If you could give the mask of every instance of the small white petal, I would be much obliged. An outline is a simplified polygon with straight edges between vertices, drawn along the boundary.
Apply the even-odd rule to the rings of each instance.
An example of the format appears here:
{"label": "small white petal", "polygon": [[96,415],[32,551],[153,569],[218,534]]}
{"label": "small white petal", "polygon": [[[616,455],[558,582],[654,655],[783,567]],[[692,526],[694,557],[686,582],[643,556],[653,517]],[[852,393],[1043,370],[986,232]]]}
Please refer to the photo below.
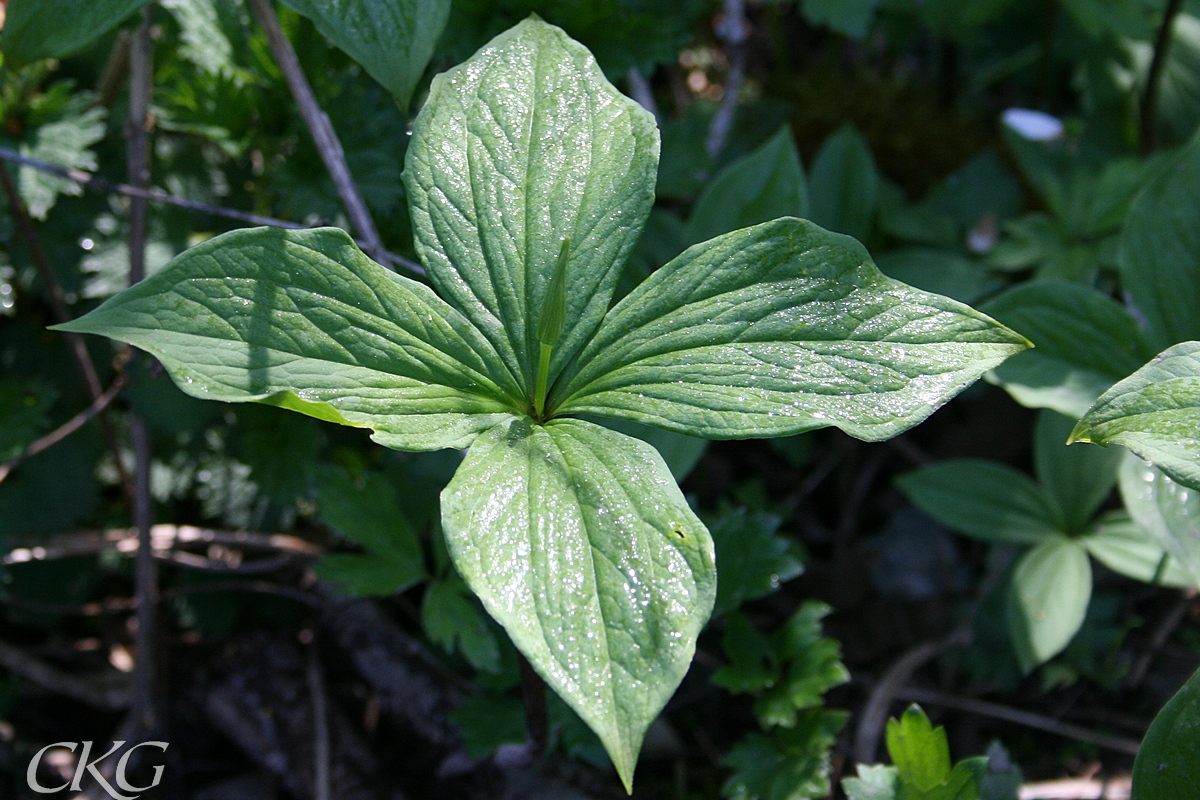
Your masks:
{"label": "small white petal", "polygon": [[1004,123],[1024,138],[1034,141],[1051,141],[1059,138],[1063,135],[1064,127],[1063,122],[1058,118],[1040,111],[1029,109],[1014,107],[1004,111],[1002,118]]}

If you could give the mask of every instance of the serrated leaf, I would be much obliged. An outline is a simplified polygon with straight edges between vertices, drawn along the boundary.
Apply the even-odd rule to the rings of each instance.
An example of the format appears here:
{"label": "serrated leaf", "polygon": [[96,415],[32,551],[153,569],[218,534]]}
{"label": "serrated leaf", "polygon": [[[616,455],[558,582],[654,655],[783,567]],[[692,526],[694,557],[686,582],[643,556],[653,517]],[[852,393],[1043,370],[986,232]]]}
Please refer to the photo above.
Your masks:
{"label": "serrated leaf", "polygon": [[837,733],[845,724],[847,713],[817,708],[806,711],[796,727],[776,730],[769,736],[751,732],[722,759],[722,764],[735,771],[722,787],[722,795],[730,800],[817,800],[829,794],[829,754]]}
{"label": "serrated leaf", "polygon": [[1190,578],[1190,584],[1200,589],[1200,494],[1173,481],[1159,469],[1130,454],[1119,470],[1119,486],[1125,506],[1133,520],[1158,546],[1174,557]]}
{"label": "serrated leaf", "polygon": [[1070,446],[1065,443],[1076,421],[1053,411],[1043,410],[1038,416],[1034,434],[1034,461],[1036,473],[1047,495],[1060,510],[1065,532],[1079,533],[1092,518],[1114,486],[1123,454],[1120,450],[1081,446]]}
{"label": "serrated leaf", "polygon": [[489,376],[500,372],[497,356],[469,322],[421,284],[395,275],[364,256],[346,233],[338,229],[287,230],[260,228],[233,231],[191,248],[149,278],[109,300],[85,316],[55,329],[105,335],[144,349],[159,358],[182,390],[196,397],[234,402],[260,401],[305,413],[323,420],[373,429],[376,442],[401,449],[424,450],[466,446],[478,433],[509,417],[515,403]]}
{"label": "serrated leaf", "polygon": [[450,13],[451,0],[282,0],[289,7],[312,20],[319,31],[358,62],[371,76],[391,92],[402,107],[407,105],[412,92],[430,59]]}
{"label": "serrated leaf", "polygon": [[1093,442],[1101,445],[1120,444],[1157,466],[1175,481],[1200,491],[1200,342],[1190,341],[1172,346],[1104,393],[1079,421],[1071,433],[1071,441]]}
{"label": "serrated leaf", "polygon": [[810,212],[813,221],[824,228],[864,240],[871,234],[878,196],[878,177],[872,155],[866,142],[852,125],[846,125],[833,134],[823,145],[814,160],[809,180]]}
{"label": "serrated leaf", "polygon": [[1132,204],[1121,234],[1118,256],[1122,286],[1128,292],[1133,304],[1148,322],[1153,343],[1160,349],[1180,341],[1200,339],[1200,226],[1194,223],[1200,215],[1200,135],[1196,136],[1172,165],[1152,178]]}
{"label": "serrated leaf", "polygon": [[1020,544],[1036,544],[1060,535],[1061,526],[1057,510],[1044,490],[1023,473],[998,462],[979,459],[953,459],[933,464],[901,476],[896,483],[914,505],[950,529],[984,541]]}
{"label": "serrated leaf", "polygon": [[770,221],[785,216],[806,217],[808,209],[807,184],[790,127],[785,125],[757,149],[727,166],[712,180],[698,198],[685,229],[686,244],[694,244],[734,230]]}
{"label": "serrated leaf", "polygon": [[[1103,516],[1089,533],[1079,539],[1092,557],[1114,571],[1140,581],[1175,587],[1200,586],[1200,579],[1192,577],[1182,566],[1180,560],[1169,553],[1145,527],[1132,519],[1126,512],[1116,512]],[[1139,461],[1136,457],[1130,456],[1132,460]]]}
{"label": "serrated leaf", "polygon": [[742,613],[732,612],[725,617],[721,648],[730,662],[713,673],[712,682],[732,693],[754,693],[771,687],[779,680],[781,667],[776,649],[768,638],[754,627]]}
{"label": "serrated leaf", "polygon": [[1131,800],[1184,800],[1194,795],[1196,787],[1200,782],[1200,671],[1197,671],[1155,717],[1145,736],[1134,763]]}
{"label": "serrated leaf", "polygon": [[1035,408],[1049,408],[1078,419],[1102,393],[1145,361],[1149,354],[1144,338],[1133,316],[1119,304],[1091,287],[1050,281],[1020,285],[981,307],[985,312],[1028,337],[1036,347],[997,367],[987,378],[1001,385],[1022,405]]}
{"label": "serrated leaf", "polygon": [[[90,148],[104,137],[105,129],[105,108],[90,106],[91,98],[90,93],[86,93],[66,111],[63,117],[38,128],[32,144],[23,144],[20,148],[22,155],[68,169],[96,170],[95,152]],[[75,195],[82,194],[82,187],[76,182],[22,164],[18,178],[20,191],[31,216],[44,220],[60,194]]]}
{"label": "serrated leaf", "polygon": [[935,728],[921,709],[914,705],[908,708],[900,718],[889,719],[885,731],[888,752],[899,774],[902,791],[906,784],[921,792],[926,792],[944,784],[951,773],[951,762],[948,742],[945,730],[941,725]]}
{"label": "serrated leaf", "polygon": [[861,245],[802,220],[784,219],[725,235],[691,248],[648,278],[608,313],[599,331],[560,380],[549,403],[561,413],[588,413],[619,417],[705,438],[740,438],[787,435],[831,425],[864,440],[886,439],[917,423],[984,372],[1027,345],[1023,338],[964,305],[902,285],[880,274]]}
{"label": "serrated leaf", "polygon": [[6,7],[6,16],[0,38],[0,49],[3,53],[6,68],[17,69],[36,60],[47,58],[60,58],[81,50],[122,22],[150,0],[10,0]]}
{"label": "serrated leaf", "polygon": [[560,419],[541,427],[523,419],[497,426],[478,439],[442,495],[443,528],[456,568],[543,678],[598,733],[628,789],[643,735],[685,674],[695,648],[695,640],[712,607],[715,591],[714,553],[708,532],[687,504],[658,454],[643,442],[580,420]]}
{"label": "serrated leaf", "polygon": [[840,644],[835,640],[822,637],[821,621],[831,610],[826,604],[807,600],[772,637],[778,654],[777,660],[782,666],[782,673],[777,683],[761,695],[754,706],[762,726],[780,726],[791,729],[804,719],[805,710],[820,707],[826,691],[849,680],[849,673],[841,662]]}
{"label": "serrated leaf", "polygon": [[1083,623],[1092,589],[1092,575],[1086,548],[1079,541],[1063,538],[1042,543],[1022,556],[1013,574],[1008,606],[1009,630],[1023,668],[1027,672],[1061,652],[1067,645]]}
{"label": "serrated leaf", "polygon": [[500,662],[499,644],[468,588],[456,576],[430,583],[421,605],[422,626],[427,636],[444,649],[451,652],[458,650],[475,669],[493,672],[497,670]]}
{"label": "serrated leaf", "polygon": [[558,29],[532,17],[497,37],[468,61],[434,79],[429,98],[414,126],[405,173],[418,251],[441,295],[466,314],[491,343],[526,394],[532,397],[540,349],[536,336],[543,300],[564,238],[572,240],[567,263],[567,320],[549,370],[550,385],[564,363],[594,330],[606,310],[623,263],[636,240],[653,201],[659,137],[652,116],[609,84],[588,52]]}
{"label": "serrated leaf", "polygon": [[749,512],[745,509],[737,509],[722,516],[710,529],[716,550],[719,580],[714,616],[736,608],[746,601],[764,596],[778,589],[780,584],[797,576],[803,571],[797,546],[787,538],[777,534],[782,519],[774,515]]}

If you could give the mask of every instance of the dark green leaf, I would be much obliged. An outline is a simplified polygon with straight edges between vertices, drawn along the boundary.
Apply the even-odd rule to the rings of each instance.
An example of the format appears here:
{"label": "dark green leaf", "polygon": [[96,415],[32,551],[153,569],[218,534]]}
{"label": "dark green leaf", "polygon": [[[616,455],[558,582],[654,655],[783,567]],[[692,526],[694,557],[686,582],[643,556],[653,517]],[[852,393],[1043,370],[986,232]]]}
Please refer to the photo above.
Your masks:
{"label": "dark green leaf", "polygon": [[149,0],[10,0],[6,8],[6,15],[0,40],[6,68],[15,69],[39,59],[64,57],[84,48],[122,22],[134,12],[146,4]]}
{"label": "dark green leaf", "polygon": [[863,40],[866,36],[880,0],[804,0],[803,5],[804,15],[811,24],[824,25],[832,30],[854,39]]}
{"label": "dark green leaf", "polygon": [[799,575],[803,570],[797,545],[786,537],[777,534],[781,521],[779,517],[765,513],[752,513],[744,509],[737,509],[722,516],[710,529],[716,550],[718,569],[718,585],[714,616],[735,609],[744,602],[764,596],[778,589],[780,584]]}
{"label": "dark green leaf", "polygon": [[1059,508],[1065,532],[1076,533],[1082,531],[1111,491],[1116,481],[1118,467],[1124,455],[1120,450],[1082,446],[1067,446],[1066,441],[1074,425],[1074,420],[1051,410],[1043,410],[1038,416],[1034,437],[1034,461],[1036,473],[1048,496]]}
{"label": "dark green leaf", "polygon": [[852,126],[848,125],[835,132],[825,143],[814,160],[809,185],[811,219],[823,228],[852,236],[862,241],[870,235],[876,208],[878,189],[878,179],[873,158],[865,140]]}
{"label": "dark green leaf", "polygon": [[472,666],[479,670],[495,672],[500,664],[499,643],[474,597],[459,578],[451,577],[429,584],[421,606],[422,627],[429,638],[447,651],[459,651]]}
{"label": "dark green leaf", "polygon": [[1186,800],[1193,796],[1200,781],[1200,672],[1198,670],[1158,714],[1147,732],[1134,764],[1131,800]]}

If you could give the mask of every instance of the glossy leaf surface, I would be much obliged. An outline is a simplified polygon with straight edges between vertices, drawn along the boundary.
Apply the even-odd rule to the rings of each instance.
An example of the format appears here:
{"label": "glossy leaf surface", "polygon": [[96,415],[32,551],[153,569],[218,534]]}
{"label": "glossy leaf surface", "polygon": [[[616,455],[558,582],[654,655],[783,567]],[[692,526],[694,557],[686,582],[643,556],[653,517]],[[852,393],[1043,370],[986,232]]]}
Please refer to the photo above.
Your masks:
{"label": "glossy leaf surface", "polygon": [[156,274],[60,329],[105,335],[134,345],[158,357],[182,390],[196,397],[233,402],[264,401],[329,421],[373,429],[376,442],[401,449],[424,450],[466,446],[480,432],[509,417],[514,403],[490,377],[499,360],[472,325],[423,285],[395,275],[366,257],[342,230],[329,228],[297,231],[261,228],[230,232],[188,250]]}
{"label": "glossy leaf surface", "polygon": [[1200,491],[1200,342],[1190,341],[1172,346],[1102,395],[1077,424],[1071,434],[1071,440],[1107,445],[1120,444],[1157,466],[1175,481]]}
{"label": "glossy leaf surface", "polygon": [[415,126],[405,173],[417,246],[439,293],[475,323],[531,395],[540,348],[536,336],[546,291],[564,239],[570,239],[566,272],[566,323],[554,352],[550,378],[594,330],[606,310],[622,264],[636,240],[653,201],[659,137],[652,116],[609,84],[588,52],[560,30],[531,17],[498,37],[465,63],[437,77]]}
{"label": "glossy leaf surface", "polygon": [[645,443],[580,420],[555,420],[542,427],[522,418],[496,427],[478,439],[442,496],[444,533],[456,567],[539,673],[600,736],[628,787],[643,735],[688,669],[699,630],[707,619],[715,597],[714,553],[709,533],[691,511],[661,458]]}
{"label": "glossy leaf surface", "polygon": [[808,221],[786,218],[723,236],[691,248],[648,278],[608,313],[601,328],[551,394],[551,405],[563,413],[590,413],[620,417],[706,438],[742,438],[785,435],[833,425],[860,439],[880,441],[913,426],[984,372],[1027,345],[1023,338],[987,317],[952,300],[907,287],[881,275],[857,241],[822,230]]}
{"label": "glossy leaf surface", "polygon": [[1122,499],[1133,521],[1159,546],[1174,557],[1190,577],[1190,583],[1200,589],[1200,493],[1175,482],[1159,469],[1130,454],[1120,468],[1119,482]]}

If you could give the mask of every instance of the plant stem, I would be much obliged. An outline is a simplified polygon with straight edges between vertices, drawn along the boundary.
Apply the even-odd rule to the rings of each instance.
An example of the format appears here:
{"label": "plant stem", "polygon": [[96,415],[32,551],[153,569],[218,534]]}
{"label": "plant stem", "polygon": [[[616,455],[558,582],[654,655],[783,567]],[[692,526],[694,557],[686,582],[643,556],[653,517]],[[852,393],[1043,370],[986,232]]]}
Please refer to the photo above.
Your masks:
{"label": "plant stem", "polygon": [[743,0],[724,0],[723,16],[717,27],[717,35],[726,45],[730,63],[725,85],[725,91],[719,107],[710,124],[705,144],[706,151],[710,158],[716,159],[724,148],[731,132],[733,119],[745,72],[745,42],[748,36],[748,28]]}
{"label": "plant stem", "polygon": [[537,419],[541,421],[544,416],[548,385],[548,378],[553,347],[545,343],[540,343],[540,357],[536,380],[536,386],[534,394],[534,408]]}
{"label": "plant stem", "polygon": [[352,226],[364,241],[367,254],[379,263],[387,263],[386,250],[363,199],[354,182],[344,156],[344,151],[328,117],[321,109],[290,42],[281,27],[270,0],[249,0],[252,9],[265,34],[274,58],[283,73],[303,119],[310,132],[345,208]]}
{"label": "plant stem", "polygon": [[1182,0],[1168,0],[1156,38],[1152,59],[1148,72],[1140,107],[1139,124],[1139,140],[1142,152],[1147,155],[1153,152],[1157,145],[1155,130],[1158,89],[1169,49],[1175,20],[1182,6]]}

